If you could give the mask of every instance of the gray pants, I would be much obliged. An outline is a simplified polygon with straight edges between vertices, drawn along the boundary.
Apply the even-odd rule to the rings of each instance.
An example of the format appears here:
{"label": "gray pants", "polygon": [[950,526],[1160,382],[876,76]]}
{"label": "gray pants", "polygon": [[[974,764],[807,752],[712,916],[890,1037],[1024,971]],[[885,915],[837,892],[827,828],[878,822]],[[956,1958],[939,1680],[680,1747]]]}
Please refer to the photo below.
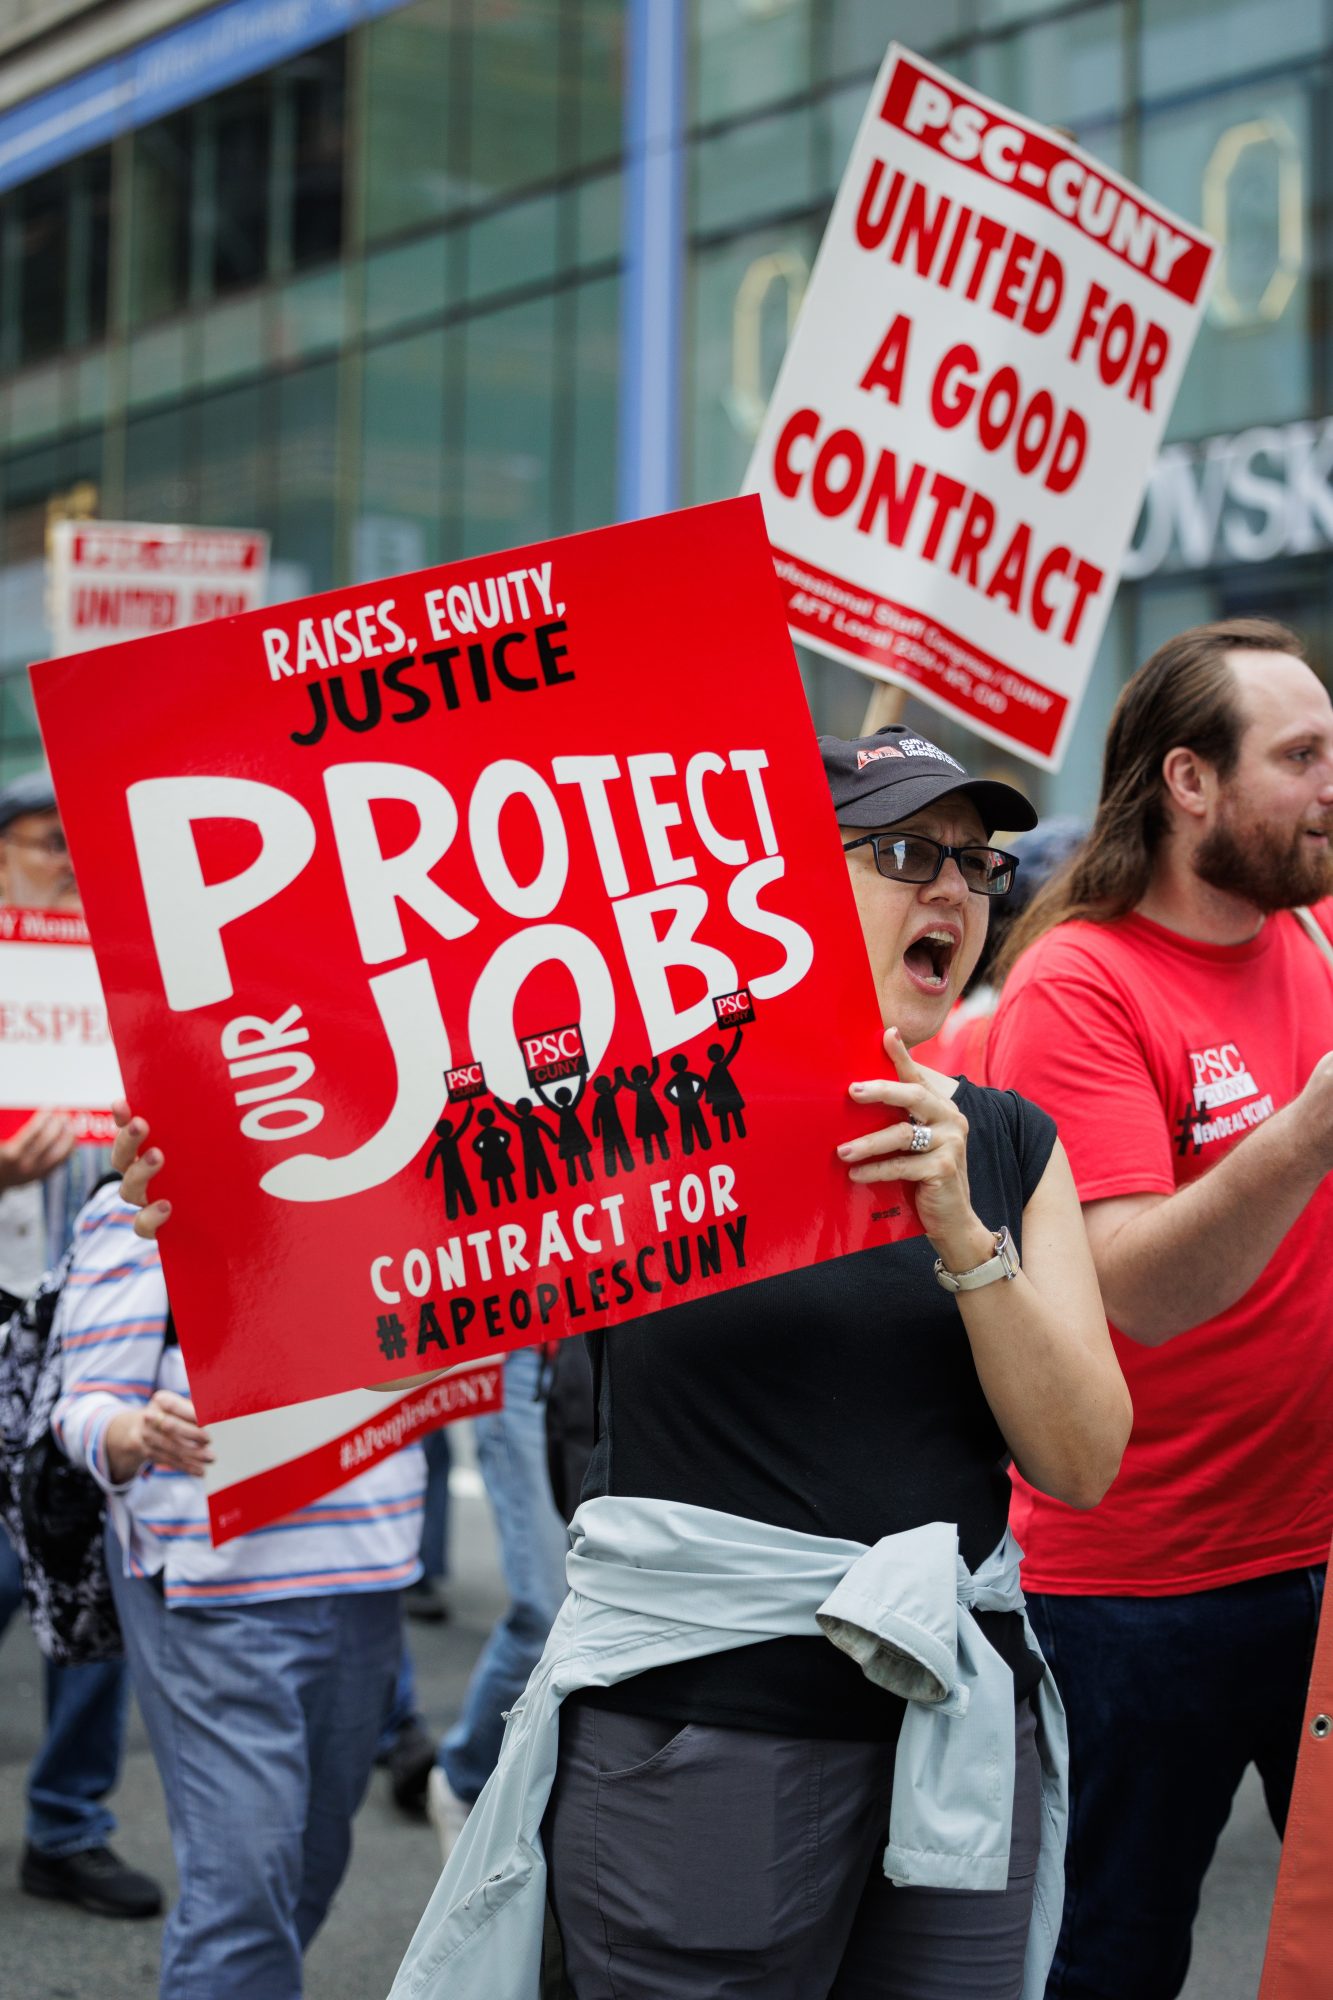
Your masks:
{"label": "gray pants", "polygon": [[1008,1888],[994,1892],[894,1888],[882,1873],[893,1771],[892,1747],[672,1723],[596,1709],[573,1700],[562,1712],[559,1770],[542,1833],[550,1872],[550,1898],[563,1940],[566,1974],[579,2000],[871,2000],[1016,2000],[1020,1992],[1040,1833],[1040,1769],[1031,1703],[1018,1707],[1015,1807]]}

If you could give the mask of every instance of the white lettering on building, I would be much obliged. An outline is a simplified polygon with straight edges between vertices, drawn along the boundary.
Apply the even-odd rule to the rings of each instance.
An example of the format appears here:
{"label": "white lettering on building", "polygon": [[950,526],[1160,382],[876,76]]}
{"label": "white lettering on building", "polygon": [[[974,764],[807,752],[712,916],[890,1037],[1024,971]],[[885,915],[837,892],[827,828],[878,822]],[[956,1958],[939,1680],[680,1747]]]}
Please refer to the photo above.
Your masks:
{"label": "white lettering on building", "polygon": [[1319,421],[1255,427],[1235,435],[1215,436],[1198,445],[1172,445],[1163,450],[1151,477],[1135,537],[1121,569],[1126,580],[1137,580],[1164,571],[1192,571],[1230,563],[1252,563],[1333,548],[1333,417]]}

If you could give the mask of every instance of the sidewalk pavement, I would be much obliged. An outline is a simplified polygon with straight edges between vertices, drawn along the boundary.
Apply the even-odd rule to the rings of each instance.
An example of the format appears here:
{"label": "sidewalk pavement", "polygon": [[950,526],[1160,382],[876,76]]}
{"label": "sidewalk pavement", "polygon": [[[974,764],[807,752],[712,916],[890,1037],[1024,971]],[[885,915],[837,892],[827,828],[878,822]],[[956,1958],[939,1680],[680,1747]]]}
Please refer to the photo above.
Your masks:
{"label": "sidewalk pavement", "polygon": [[[40,1660],[26,1626],[16,1619],[0,1650],[0,1932],[4,1942],[4,1990],[31,2000],[156,2000],[160,1923],[112,1921],[27,1897],[16,1886],[22,1839],[24,1773],[40,1729]],[[352,1862],[329,1919],[307,1956],[306,2000],[382,2000],[439,1872],[436,1839],[424,1821],[409,1821],[392,1805],[384,1772],[377,1772],[358,1820]],[[1205,1888],[1191,1972],[1182,2000],[1255,2000],[1279,1850],[1252,1772],[1240,1794]],[[463,1466],[455,1476],[450,1623],[440,1626],[409,1625],[421,1705],[432,1729],[443,1729],[455,1716],[472,1663],[503,1602],[490,1517],[473,1471]],[[123,1779],[113,1802],[121,1827],[115,1844],[128,1861],[148,1869],[174,1891],[174,1876],[161,1792],[138,1714],[132,1724]]]}

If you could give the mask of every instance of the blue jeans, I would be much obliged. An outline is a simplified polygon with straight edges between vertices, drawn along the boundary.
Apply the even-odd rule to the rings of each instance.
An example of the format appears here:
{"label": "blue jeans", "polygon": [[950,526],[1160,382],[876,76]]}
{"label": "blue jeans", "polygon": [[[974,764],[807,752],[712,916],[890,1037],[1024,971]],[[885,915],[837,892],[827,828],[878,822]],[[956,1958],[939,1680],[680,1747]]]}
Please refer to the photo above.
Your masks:
{"label": "blue jeans", "polygon": [[448,1576],[449,1479],[452,1462],[452,1453],[448,1427],[440,1427],[422,1440],[428,1475],[424,1494],[420,1554],[425,1578],[439,1580]]}
{"label": "blue jeans", "polygon": [[418,1711],[414,1667],[405,1630],[402,1635],[399,1663],[388,1706],[378,1736],[375,1755],[377,1763],[386,1763],[402,1732],[413,1724],[419,1724],[421,1719]]}
{"label": "blue jeans", "polygon": [[[44,1661],[46,1734],[28,1773],[25,1836],[31,1846],[56,1857],[106,1845],[115,1830],[115,1818],[102,1802],[118,1781],[123,1745],[129,1680],[123,1660],[62,1667]],[[0,1530],[0,1636],[23,1601],[21,1565],[7,1535]]]}
{"label": "blue jeans", "polygon": [[164,1791],[181,1891],[164,1931],[160,1990],[164,2000],[300,2000],[303,1953],[326,1913],[350,1855],[352,1818],[367,1788],[377,1736],[400,1661],[400,1596],[395,1590],[226,1606],[196,1605],[168,1609],[154,1582],[123,1576],[118,1547],[110,1537],[111,1576],[132,1674]]}
{"label": "blue jeans", "polygon": [[506,1711],[515,1704],[541,1654],[552,1623],[566,1593],[565,1564],[569,1535],[552,1499],[546,1457],[544,1402],[537,1399],[542,1365],[539,1350],[530,1348],[506,1355],[503,1410],[474,1423],[480,1470],[494,1514],[500,1544],[501,1568],[510,1598],[508,1611],[492,1632],[469,1681],[460,1718],[442,1740],[438,1760],[453,1791],[465,1801],[474,1802],[498,1761]]}
{"label": "blue jeans", "polygon": [[1323,1588],[1323,1571],[1300,1569],[1193,1594],[1155,1598],[1028,1595],[1030,1620],[1069,1712],[1071,1803],[1063,1926],[1047,1988],[1047,2000],[1175,2000],[1185,1981],[1201,1885],[1245,1769],[1256,1764],[1274,1825],[1282,1833],[1293,1781]]}

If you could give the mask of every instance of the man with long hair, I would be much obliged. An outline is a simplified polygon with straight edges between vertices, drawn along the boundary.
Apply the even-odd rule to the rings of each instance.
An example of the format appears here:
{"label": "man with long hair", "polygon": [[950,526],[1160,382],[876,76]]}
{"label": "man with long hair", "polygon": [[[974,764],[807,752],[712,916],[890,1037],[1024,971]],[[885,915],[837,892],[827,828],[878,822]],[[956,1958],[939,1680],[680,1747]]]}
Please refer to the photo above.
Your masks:
{"label": "man with long hair", "polygon": [[1073,1167],[1108,1313],[1136,1415],[1118,1483],[1096,1512],[1079,1514],[1017,1481],[1012,1522],[1024,1549],[1030,1615],[1070,1713],[1072,1802],[1065,1915],[1047,2000],[1171,2000],[1184,1985],[1200,1885],[1244,1770],[1256,1764],[1279,1833],[1289,1800],[1333,1516],[1333,1329],[1327,1265],[1333,1240],[1333,860],[1333,706],[1292,633],[1264,619],[1236,619],[1185,632],[1161,647],[1124,689],[1109,731],[1099,807],[1088,843],[1038,896],[1007,942],[1008,975],[990,1042],[990,1081],[1019,1088],[1056,1117]]}

